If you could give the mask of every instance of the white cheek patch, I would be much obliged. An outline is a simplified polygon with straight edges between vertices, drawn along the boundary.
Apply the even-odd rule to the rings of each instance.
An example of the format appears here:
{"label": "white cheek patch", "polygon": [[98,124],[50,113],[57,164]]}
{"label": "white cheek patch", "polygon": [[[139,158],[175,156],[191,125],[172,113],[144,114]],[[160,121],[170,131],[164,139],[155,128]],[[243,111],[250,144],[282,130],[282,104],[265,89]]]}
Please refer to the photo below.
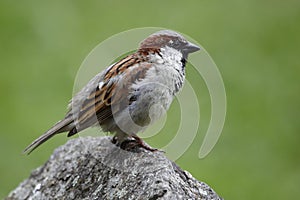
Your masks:
{"label": "white cheek patch", "polygon": [[152,54],[149,56],[150,62],[158,63],[159,64],[163,64],[164,63],[164,59],[162,58],[157,54]]}
{"label": "white cheek patch", "polygon": [[104,84],[104,82],[100,82],[98,85],[98,88],[101,89]]}

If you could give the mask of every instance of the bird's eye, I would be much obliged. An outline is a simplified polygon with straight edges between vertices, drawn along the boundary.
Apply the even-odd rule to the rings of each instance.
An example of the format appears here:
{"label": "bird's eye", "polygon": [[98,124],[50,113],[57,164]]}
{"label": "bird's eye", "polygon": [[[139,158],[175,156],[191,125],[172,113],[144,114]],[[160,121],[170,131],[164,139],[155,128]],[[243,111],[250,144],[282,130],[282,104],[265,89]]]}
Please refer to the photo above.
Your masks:
{"label": "bird's eye", "polygon": [[170,40],[169,42],[170,46],[174,48],[178,48],[180,46],[180,42],[177,40]]}

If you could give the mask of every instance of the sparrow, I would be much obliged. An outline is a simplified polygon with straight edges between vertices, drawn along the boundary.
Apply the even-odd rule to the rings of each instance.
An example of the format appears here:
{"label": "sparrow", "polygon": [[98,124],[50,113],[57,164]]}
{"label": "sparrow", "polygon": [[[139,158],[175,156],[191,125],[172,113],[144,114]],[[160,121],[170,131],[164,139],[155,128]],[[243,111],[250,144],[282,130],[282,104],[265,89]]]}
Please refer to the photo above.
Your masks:
{"label": "sparrow", "polygon": [[63,119],[59,121],[51,128],[25,148],[24,153],[30,153],[39,146],[55,135],[64,132],[68,132],[67,136],[70,137],[83,130],[96,125],[100,126],[102,131],[114,134],[112,141],[115,144],[122,147],[122,144],[129,140],[134,141],[138,146],[151,151],[157,150],[144,143],[142,139],[137,136],[138,133],[144,130],[151,124],[162,116],[167,111],[175,96],[183,86],[185,78],[185,68],[187,60],[189,54],[201,50],[198,46],[186,40],[183,36],[176,32],[169,30],[161,30],[149,36],[141,42],[136,52],[125,57],[107,68],[98,74],[87,83],[71,100],[68,107],[68,111]]}

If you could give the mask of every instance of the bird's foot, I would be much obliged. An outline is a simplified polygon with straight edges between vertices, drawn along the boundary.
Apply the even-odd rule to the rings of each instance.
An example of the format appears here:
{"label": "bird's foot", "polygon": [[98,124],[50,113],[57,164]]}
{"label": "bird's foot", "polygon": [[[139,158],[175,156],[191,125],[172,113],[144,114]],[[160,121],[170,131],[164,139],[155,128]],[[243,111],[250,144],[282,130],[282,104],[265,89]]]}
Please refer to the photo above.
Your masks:
{"label": "bird's foot", "polygon": [[145,143],[141,138],[135,135],[131,136],[135,139],[137,146],[144,149],[152,152],[159,151],[157,148],[154,148]]}
{"label": "bird's foot", "polygon": [[164,152],[164,151],[154,148],[153,148],[144,142],[142,139],[135,135],[132,136],[120,142],[120,140],[119,142],[117,136],[114,136],[111,141],[114,144],[124,150],[134,152],[139,152],[139,148],[142,148],[148,151],[154,152],[157,151],[165,153]]}

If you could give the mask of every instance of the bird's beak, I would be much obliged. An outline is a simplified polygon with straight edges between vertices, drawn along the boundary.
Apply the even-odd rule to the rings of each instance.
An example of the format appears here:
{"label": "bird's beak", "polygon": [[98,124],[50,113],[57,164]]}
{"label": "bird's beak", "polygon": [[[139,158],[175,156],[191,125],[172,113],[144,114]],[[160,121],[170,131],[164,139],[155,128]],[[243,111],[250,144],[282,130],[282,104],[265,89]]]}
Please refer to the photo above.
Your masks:
{"label": "bird's beak", "polygon": [[192,53],[197,51],[200,50],[200,47],[190,42],[189,42],[185,45],[184,50],[186,53]]}

